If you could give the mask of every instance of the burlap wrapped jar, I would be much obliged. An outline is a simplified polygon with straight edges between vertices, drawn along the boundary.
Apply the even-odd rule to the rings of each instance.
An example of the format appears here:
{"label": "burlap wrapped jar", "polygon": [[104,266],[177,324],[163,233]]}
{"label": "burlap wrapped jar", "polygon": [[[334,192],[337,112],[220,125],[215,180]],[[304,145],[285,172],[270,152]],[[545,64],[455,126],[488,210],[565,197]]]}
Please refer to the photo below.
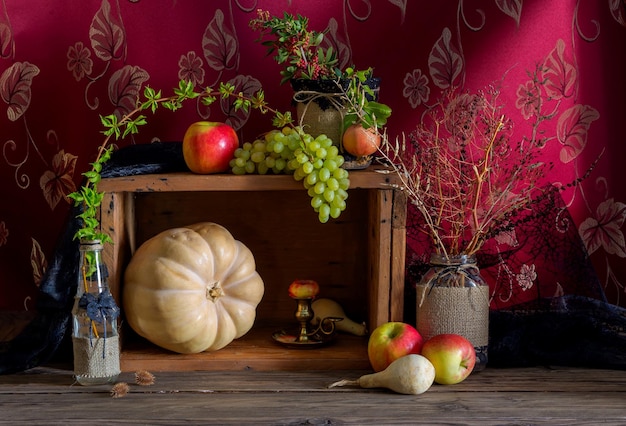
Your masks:
{"label": "burlap wrapped jar", "polygon": [[425,340],[439,334],[450,333],[462,335],[468,339],[476,349],[477,359],[474,371],[479,371],[485,368],[488,360],[489,318],[489,287],[482,278],[474,256],[465,255],[446,257],[434,253],[430,261],[430,268],[424,275],[417,286],[417,318],[416,327]]}

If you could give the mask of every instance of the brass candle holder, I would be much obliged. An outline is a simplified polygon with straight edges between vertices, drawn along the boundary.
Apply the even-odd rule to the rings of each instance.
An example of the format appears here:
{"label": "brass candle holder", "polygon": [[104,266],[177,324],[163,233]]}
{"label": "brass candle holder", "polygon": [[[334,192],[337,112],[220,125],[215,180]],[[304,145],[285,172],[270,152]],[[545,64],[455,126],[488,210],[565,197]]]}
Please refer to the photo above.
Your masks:
{"label": "brass candle holder", "polygon": [[343,318],[335,317],[328,317],[321,319],[317,327],[313,328],[311,322],[314,318],[314,313],[312,309],[312,302],[319,293],[319,286],[317,282],[312,280],[294,280],[289,287],[289,296],[296,301],[296,308],[294,314],[295,318],[299,325],[298,330],[294,333],[290,333],[283,330],[278,331],[273,334],[274,340],[286,346],[302,348],[317,346],[332,342],[335,332],[335,323]]}

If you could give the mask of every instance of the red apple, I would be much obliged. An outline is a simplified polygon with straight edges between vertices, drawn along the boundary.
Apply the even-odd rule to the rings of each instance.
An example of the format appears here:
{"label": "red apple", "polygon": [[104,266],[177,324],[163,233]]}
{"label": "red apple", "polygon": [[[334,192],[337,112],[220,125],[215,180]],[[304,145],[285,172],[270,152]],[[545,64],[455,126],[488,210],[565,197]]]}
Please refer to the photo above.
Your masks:
{"label": "red apple", "polygon": [[319,292],[319,286],[317,282],[313,280],[297,279],[292,282],[288,288],[289,296],[294,299],[314,299]]}
{"label": "red apple", "polygon": [[347,128],[342,137],[342,143],[345,151],[357,157],[371,155],[375,153],[381,144],[381,136],[372,128],[365,129],[359,124],[353,124]]}
{"label": "red apple", "polygon": [[205,174],[226,172],[230,168],[229,163],[239,145],[238,137],[234,129],[225,123],[201,121],[190,125],[184,135],[182,144],[184,161],[192,172],[200,174]]}
{"label": "red apple", "polygon": [[474,348],[470,341],[461,335],[455,334],[439,334],[427,340],[423,345],[421,354],[430,360],[435,368],[435,382],[441,384],[454,384],[459,383],[466,379],[473,370],[476,360],[476,353]]}
{"label": "red apple", "polygon": [[385,369],[394,361],[399,358],[409,354],[419,354],[422,348],[423,342],[423,338],[415,328],[409,324],[401,322],[388,322],[379,326],[371,333],[368,343],[368,355],[370,363],[376,373]]}

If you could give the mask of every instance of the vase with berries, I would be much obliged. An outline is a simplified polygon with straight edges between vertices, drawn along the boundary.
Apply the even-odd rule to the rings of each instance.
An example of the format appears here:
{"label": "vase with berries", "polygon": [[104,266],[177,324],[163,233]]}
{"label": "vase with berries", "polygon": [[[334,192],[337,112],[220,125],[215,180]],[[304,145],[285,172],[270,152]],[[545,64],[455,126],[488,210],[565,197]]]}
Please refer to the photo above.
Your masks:
{"label": "vase with berries", "polygon": [[[294,92],[293,99],[296,109],[298,124],[314,137],[325,133],[344,154],[362,157],[359,153],[348,152],[342,142],[345,131],[351,126],[357,126],[363,129],[371,129],[380,134],[391,113],[391,108],[377,101],[381,81],[373,76],[373,69],[357,70],[353,67],[340,68],[336,50],[325,40],[324,33],[309,29],[309,21],[306,17],[285,12],[282,17],[271,15],[268,11],[259,10],[256,17],[250,21],[250,27],[260,33],[259,41],[283,68],[280,72],[281,76],[281,84],[289,82]],[[377,152],[374,145],[368,154]]]}

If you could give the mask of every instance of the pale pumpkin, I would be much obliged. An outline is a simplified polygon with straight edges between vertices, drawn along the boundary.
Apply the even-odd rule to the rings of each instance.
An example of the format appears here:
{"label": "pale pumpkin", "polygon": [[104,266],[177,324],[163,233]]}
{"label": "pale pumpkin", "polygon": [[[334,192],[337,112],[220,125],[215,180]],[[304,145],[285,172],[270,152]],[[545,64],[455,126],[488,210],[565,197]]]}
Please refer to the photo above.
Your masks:
{"label": "pale pumpkin", "polygon": [[215,223],[205,222],[186,227],[170,229],[159,234],[144,242],[134,254],[125,272],[123,291],[123,304],[126,322],[141,336],[161,347],[180,353],[196,353],[221,349],[250,330],[255,320],[257,307],[264,293],[264,284],[257,271],[253,254],[244,244],[234,238],[228,230]]}

